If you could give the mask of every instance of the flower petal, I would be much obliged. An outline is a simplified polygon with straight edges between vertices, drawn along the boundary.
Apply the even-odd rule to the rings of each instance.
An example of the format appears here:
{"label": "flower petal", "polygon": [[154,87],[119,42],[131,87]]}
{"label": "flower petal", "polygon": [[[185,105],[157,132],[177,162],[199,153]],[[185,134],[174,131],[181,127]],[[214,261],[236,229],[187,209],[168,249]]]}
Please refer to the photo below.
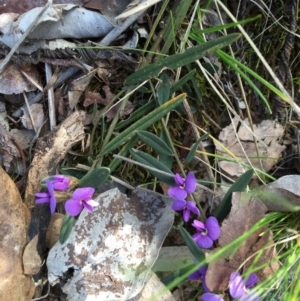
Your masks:
{"label": "flower petal", "polygon": [[87,200],[91,199],[91,198],[95,191],[95,189],[91,187],[85,187],[83,188],[79,188],[74,191],[72,195],[72,198],[75,200]]}
{"label": "flower petal", "polygon": [[71,216],[76,216],[82,211],[84,207],[80,202],[80,201],[73,199],[69,199],[71,200],[67,200],[65,204],[65,209],[67,213]]}
{"label": "flower petal", "polygon": [[206,230],[206,228],[203,222],[202,222],[198,220],[194,220],[192,224],[193,227],[197,229],[195,230],[202,231]]}
{"label": "flower petal", "polygon": [[35,200],[35,203],[38,204],[49,203],[50,201],[50,197],[48,196],[49,197],[40,198]]}
{"label": "flower petal", "polygon": [[198,270],[194,272],[188,276],[188,279],[191,280],[200,280],[202,277],[202,273],[198,272],[200,271]]}
{"label": "flower petal", "polygon": [[49,193],[43,192],[38,192],[40,193],[35,193],[35,196],[41,198],[49,198],[50,200],[50,196]]}
{"label": "flower petal", "polygon": [[54,188],[52,182],[48,180],[46,180],[46,183],[48,191],[51,196],[54,194]]}
{"label": "flower petal", "polygon": [[187,196],[187,192],[183,189],[179,187],[175,186],[177,187],[172,187],[168,189],[168,195],[175,199],[176,200],[184,200]]}
{"label": "flower petal", "polygon": [[174,201],[171,208],[173,208],[171,209],[175,211],[179,211],[183,210],[186,205],[186,201],[184,200],[177,200],[175,201]]}
{"label": "flower petal", "polygon": [[52,197],[51,195],[50,202],[50,211],[52,215],[55,211],[56,207],[56,199],[54,195]]}
{"label": "flower petal", "polygon": [[224,299],[218,295],[211,293],[204,293],[201,297],[203,301],[224,301]]}
{"label": "flower petal", "polygon": [[194,239],[196,243],[197,243],[200,248],[204,248],[204,249],[212,247],[213,243],[213,241],[210,237],[206,235],[202,235],[202,234],[198,232],[197,235],[198,233],[197,237],[195,234],[193,237],[193,239],[195,235],[197,238],[196,240]]}
{"label": "flower petal", "polygon": [[190,217],[190,210],[187,208],[183,210],[183,220],[186,222],[188,222]]}
{"label": "flower petal", "polygon": [[196,182],[197,184],[196,179],[194,173],[190,172],[187,175],[186,179],[185,180],[185,190],[188,194],[193,193],[196,189]]}
{"label": "flower petal", "polygon": [[245,282],[246,289],[247,288],[252,288],[259,280],[258,276],[255,273],[251,273]]}
{"label": "flower petal", "polygon": [[200,215],[200,211],[199,210],[196,206],[196,204],[192,201],[187,201],[186,205],[190,211],[197,215]]}
{"label": "flower petal", "polygon": [[212,216],[211,216],[206,220],[205,225],[206,227],[208,232],[208,236],[213,240],[215,240],[219,238],[220,234],[220,227],[216,218]]}
{"label": "flower petal", "polygon": [[180,186],[184,186],[185,182],[184,178],[181,177],[179,173],[176,173],[175,177],[174,175],[174,179],[177,185]]}
{"label": "flower petal", "polygon": [[239,298],[246,294],[245,289],[245,284],[239,272],[233,272],[230,277],[229,284],[229,289],[230,295],[234,298]]}
{"label": "flower petal", "polygon": [[99,204],[99,203],[93,200],[88,200],[90,201],[84,201],[83,204],[86,210],[91,213],[93,212],[93,207],[98,206]]}

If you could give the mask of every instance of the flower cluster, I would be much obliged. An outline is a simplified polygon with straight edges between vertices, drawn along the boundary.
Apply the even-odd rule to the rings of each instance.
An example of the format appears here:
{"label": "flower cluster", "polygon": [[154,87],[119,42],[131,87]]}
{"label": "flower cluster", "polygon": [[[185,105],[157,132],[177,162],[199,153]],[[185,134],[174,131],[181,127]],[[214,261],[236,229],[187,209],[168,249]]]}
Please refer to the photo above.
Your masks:
{"label": "flower cluster", "polygon": [[[192,212],[193,213],[199,216],[200,212],[196,205],[193,201],[186,200],[189,194],[195,192],[196,188],[196,179],[193,173],[189,172],[184,180],[177,172],[174,178],[176,186],[169,188],[168,195],[175,199],[173,203],[171,208],[175,211],[183,211],[183,220],[187,223],[189,219]],[[202,248],[209,248],[213,246],[213,241],[219,238],[220,234],[220,228],[218,222],[216,218],[211,216],[207,219],[205,223],[198,220],[193,221],[192,225],[197,231],[193,238],[198,245]]]}
{"label": "flower cluster", "polygon": [[[50,211],[52,215],[55,212],[57,200],[56,201],[55,191],[67,191],[70,185],[70,180],[68,177],[61,175],[53,175],[55,176],[48,177],[42,181],[42,185],[47,189],[47,192],[40,192],[35,194],[36,198],[37,198],[35,202],[37,204],[50,203]],[[77,216],[85,208],[88,212],[93,213],[93,207],[99,206],[97,202],[91,199],[96,189],[89,187],[85,187],[83,188],[79,188],[74,191],[71,199],[67,200],[65,204],[65,209],[67,213],[71,216]]]}
{"label": "flower cluster", "polygon": [[183,211],[183,219],[186,223],[189,220],[191,212],[197,215],[200,215],[200,212],[193,201],[190,201],[186,200],[187,196],[195,191],[196,187],[196,179],[193,173],[189,172],[187,175],[186,179],[183,178],[177,173],[174,178],[176,185],[176,186],[169,188],[168,193],[168,195],[175,199],[174,204],[173,202],[172,209],[175,211]]}
{"label": "flower cluster", "polygon": [[[260,298],[258,294],[252,290],[253,286],[258,282],[258,278],[256,274],[255,273],[251,273],[247,279],[243,281],[243,279],[239,272],[232,272],[229,281],[229,292],[232,298],[237,299],[240,301],[258,301]],[[204,288],[205,292],[202,296],[202,300],[205,301],[224,301],[224,299],[220,296],[213,293],[209,292],[209,289],[207,292],[207,287],[205,284]],[[202,280],[204,284],[206,282]],[[204,278],[205,276],[206,275],[202,276]]]}

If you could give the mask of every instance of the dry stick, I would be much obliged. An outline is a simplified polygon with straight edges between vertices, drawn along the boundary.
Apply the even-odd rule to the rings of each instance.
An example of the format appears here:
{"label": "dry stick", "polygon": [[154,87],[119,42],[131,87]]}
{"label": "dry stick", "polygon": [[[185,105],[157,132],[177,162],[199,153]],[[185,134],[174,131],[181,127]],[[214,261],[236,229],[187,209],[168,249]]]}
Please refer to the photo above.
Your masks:
{"label": "dry stick", "polygon": [[[53,86],[49,88],[47,94],[48,92],[48,100],[49,116],[50,126],[50,130],[53,130],[56,125],[55,102],[54,104],[54,91]],[[49,63],[45,63],[45,71],[47,84],[49,82],[52,76],[52,69],[50,64]]]}
{"label": "dry stick", "polygon": [[117,26],[113,29],[103,38],[99,44],[103,46],[108,46],[112,42],[122,33],[134,22],[147,10],[143,10],[131,16],[119,26]]}
{"label": "dry stick", "polygon": [[48,0],[48,2],[45,6],[36,17],[31,24],[24,33],[19,40],[14,46],[9,53],[5,58],[0,65],[0,74],[3,72],[6,66],[15,52],[16,52],[19,47],[24,41],[28,35],[32,30],[40,18],[50,5],[52,5],[52,0]]}
{"label": "dry stick", "polygon": [[36,135],[37,133],[37,129],[32,115],[31,112],[27,97],[25,93],[26,92],[23,92],[23,96],[27,107],[28,113],[29,114],[32,125],[35,132]]}

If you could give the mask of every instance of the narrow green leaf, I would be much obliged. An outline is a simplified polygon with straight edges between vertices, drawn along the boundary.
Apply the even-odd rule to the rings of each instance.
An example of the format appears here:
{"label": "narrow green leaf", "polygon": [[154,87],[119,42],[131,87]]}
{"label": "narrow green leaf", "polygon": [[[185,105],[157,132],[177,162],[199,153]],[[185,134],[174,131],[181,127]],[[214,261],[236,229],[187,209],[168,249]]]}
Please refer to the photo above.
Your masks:
{"label": "narrow green leaf", "polygon": [[188,232],[181,226],[179,226],[179,230],[184,241],[187,246],[196,260],[200,263],[204,261],[205,259],[205,255],[203,251],[196,243]]}
{"label": "narrow green leaf", "polygon": [[189,164],[195,156],[196,151],[200,142],[210,136],[208,135],[210,134],[205,134],[201,136],[192,146],[185,160],[186,164]]}
{"label": "narrow green leaf", "polygon": [[97,168],[96,166],[96,168],[89,171],[85,176],[81,178],[79,183],[79,187],[90,187],[97,188],[97,187],[105,182],[110,174],[110,170],[109,168],[101,167]]}
{"label": "narrow green leaf", "polygon": [[152,77],[154,77],[158,75],[162,69],[166,67],[171,69],[175,69],[186,65],[191,63],[200,58],[204,55],[207,50],[212,51],[226,46],[237,40],[241,35],[239,34],[229,34],[231,35],[224,36],[214,40],[211,40],[203,44],[193,47],[186,49],[183,53],[175,54],[163,59],[156,63],[147,66],[130,75],[125,81],[125,85],[132,85],[137,84]]}
{"label": "narrow green leaf", "polygon": [[[132,149],[131,151],[130,149],[130,153],[135,160],[147,166],[152,167],[165,172],[169,173],[173,175],[172,171],[161,162],[155,158],[148,154],[141,151],[136,150]],[[175,185],[174,176],[168,176],[152,170],[148,169],[149,173],[156,177],[163,182],[173,186]]]}
{"label": "narrow green leaf", "polygon": [[66,214],[63,219],[63,220],[60,232],[59,240],[61,244],[65,243],[70,235],[75,222],[75,218],[74,217],[67,214]]}
{"label": "narrow green leaf", "polygon": [[[162,153],[159,153],[159,161],[161,162],[167,167],[171,170],[171,169],[173,166],[174,156],[172,151],[171,155],[166,155]],[[171,147],[170,142],[165,131],[166,130],[163,130],[160,135],[160,139],[161,139],[169,146],[167,147],[171,149],[172,145]]]}
{"label": "narrow green leaf", "polygon": [[159,120],[169,112],[171,111],[186,98],[186,94],[184,93],[172,99],[167,102],[163,105],[154,110],[147,115],[140,119],[135,123],[130,126],[125,130],[119,134],[107,144],[102,154],[100,155],[105,155],[111,152],[117,148],[122,144],[130,140],[133,135],[134,135],[136,130],[142,130],[146,129],[153,124]]}
{"label": "narrow green leaf", "polygon": [[231,196],[233,192],[243,192],[247,187],[252,178],[254,171],[255,170],[251,169],[247,171],[237,179],[237,180],[229,189],[225,195],[223,199],[217,208],[214,215],[219,220],[217,221],[222,222],[224,219],[229,213],[232,205],[231,202]]}
{"label": "narrow green leaf", "polygon": [[141,117],[150,112],[156,107],[155,101],[150,101],[141,107],[136,110],[131,114],[130,118],[127,119],[118,123],[116,127],[116,130],[120,130],[123,128],[128,126],[137,120],[139,120]]}
{"label": "narrow green leaf", "polygon": [[167,77],[166,73],[163,73],[160,77],[161,82],[159,84],[157,88],[157,100],[159,105],[161,105],[168,101],[170,96],[170,84],[168,76]]}
{"label": "narrow green leaf", "polygon": [[229,23],[211,27],[195,31],[191,32],[190,36],[191,35],[199,35],[216,32],[221,30],[230,28],[235,27],[238,25],[242,25],[250,22],[255,21],[260,18],[261,18],[261,15],[259,15],[252,18],[250,18],[236,22]]}
{"label": "narrow green leaf", "polygon": [[168,145],[160,138],[155,135],[154,134],[147,131],[139,131],[137,134],[141,141],[142,141],[147,145],[151,147],[156,150],[159,154],[162,153],[166,155],[172,155],[172,152]]}
{"label": "narrow green leaf", "polygon": [[177,91],[179,89],[186,83],[194,78],[196,71],[195,69],[194,69],[189,72],[189,73],[185,75],[181,78],[171,87],[170,91],[170,95],[171,95]]}

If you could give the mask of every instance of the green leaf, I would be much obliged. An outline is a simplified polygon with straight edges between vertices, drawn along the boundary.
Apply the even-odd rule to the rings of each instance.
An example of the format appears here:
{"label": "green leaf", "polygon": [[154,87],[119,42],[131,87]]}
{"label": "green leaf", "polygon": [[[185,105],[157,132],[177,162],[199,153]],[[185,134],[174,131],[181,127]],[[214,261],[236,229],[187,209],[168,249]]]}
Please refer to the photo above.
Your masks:
{"label": "green leaf", "polygon": [[75,222],[75,218],[74,217],[67,214],[66,214],[63,219],[63,220],[60,232],[59,240],[61,244],[65,243],[70,235]]}
{"label": "green leaf", "polygon": [[157,100],[159,105],[161,105],[168,101],[170,96],[170,84],[168,76],[167,77],[166,73],[163,73],[160,77],[161,82],[159,84],[157,88]]}
{"label": "green leaf", "polygon": [[243,192],[247,187],[252,178],[254,171],[255,170],[251,169],[247,171],[237,179],[237,180],[229,189],[225,195],[223,199],[217,208],[214,215],[219,220],[217,221],[222,222],[224,219],[229,213],[232,205],[231,202],[231,196],[233,192]]}
{"label": "green leaf", "polygon": [[190,80],[192,80],[195,76],[196,71],[194,68],[193,70],[189,72],[189,73],[185,75],[181,78],[171,87],[170,94],[171,95],[177,91],[179,89],[186,83]]}
{"label": "green leaf", "polygon": [[[159,161],[161,162],[167,167],[171,170],[171,169],[173,166],[173,159],[174,161],[173,151],[172,153],[168,155],[162,154],[164,153],[159,153]],[[167,135],[165,131],[166,130],[163,130],[160,135],[160,139],[161,139],[169,146],[167,147],[171,149],[170,142],[168,139]]]}
{"label": "green leaf", "polygon": [[210,134],[205,134],[199,138],[192,146],[185,160],[186,164],[189,164],[195,156],[196,151],[200,142],[210,136],[208,135]]}
{"label": "green leaf", "polygon": [[[140,163],[144,164],[146,169],[154,176],[156,177],[163,182],[173,186],[175,185],[174,177],[172,171],[161,162],[155,158],[148,154],[141,151],[135,150],[131,149],[133,150],[130,150],[130,153],[134,159]],[[172,174],[172,176],[165,175],[147,168],[147,166],[152,167],[165,172]]]}
{"label": "green leaf", "polygon": [[79,183],[79,187],[90,187],[97,188],[97,187],[105,182],[110,174],[110,170],[109,168],[101,167],[100,168],[96,168],[89,171],[85,176],[81,178]]}
{"label": "green leaf", "polygon": [[142,141],[147,145],[151,147],[156,150],[159,154],[161,153],[167,155],[172,155],[172,152],[168,145],[160,138],[155,135],[154,134],[147,131],[139,131],[137,134],[141,141]]}
{"label": "green leaf", "polygon": [[241,35],[239,34],[229,34],[229,35],[221,37],[217,39],[208,41],[203,44],[193,47],[186,49],[183,53],[175,54],[163,59],[156,63],[147,66],[130,75],[125,81],[125,85],[132,85],[137,84],[152,77],[154,77],[158,75],[162,69],[166,67],[171,69],[175,69],[184,66],[193,62],[201,58],[207,50],[213,51],[220,48],[228,45],[237,40]]}
{"label": "green leaf", "polygon": [[187,246],[196,260],[200,263],[204,261],[205,261],[205,255],[203,251],[196,243],[188,232],[181,226],[179,226],[179,230],[184,241]]}
{"label": "green leaf", "polygon": [[137,120],[138,120],[143,116],[154,110],[156,106],[155,101],[151,101],[147,103],[133,112],[129,118],[123,121],[119,122],[117,126],[116,125],[116,130],[120,130],[125,127],[127,127],[131,124]]}
{"label": "green leaf", "polygon": [[163,105],[154,110],[130,126],[121,133],[119,134],[107,144],[102,154],[100,155],[106,155],[111,152],[117,148],[122,144],[130,140],[133,135],[134,135],[136,130],[142,130],[146,129],[153,124],[159,120],[169,112],[171,111],[186,98],[186,94],[184,93],[172,99],[167,102]]}

